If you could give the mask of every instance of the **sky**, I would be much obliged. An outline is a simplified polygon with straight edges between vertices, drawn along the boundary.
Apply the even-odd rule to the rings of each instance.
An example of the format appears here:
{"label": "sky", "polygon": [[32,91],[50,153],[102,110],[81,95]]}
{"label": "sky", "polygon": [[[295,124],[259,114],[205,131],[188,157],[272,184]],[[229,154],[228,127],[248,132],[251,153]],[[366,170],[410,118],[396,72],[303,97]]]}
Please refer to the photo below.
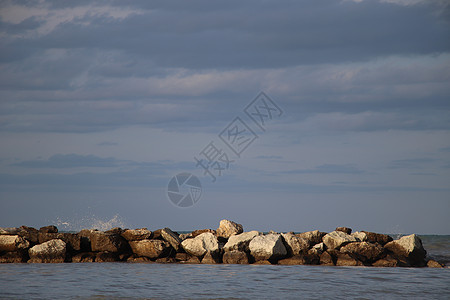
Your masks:
{"label": "sky", "polygon": [[[450,234],[450,3],[437,0],[352,0],[168,1],[0,1],[0,227],[27,226],[39,227],[54,223],[64,230],[109,226],[155,229],[165,227],[180,230],[217,228],[221,219],[230,219],[242,224],[245,230],[305,231],[312,230],[332,231],[337,226],[388,233]],[[181,208],[170,201],[167,188],[171,178],[180,173],[193,174],[201,183],[201,197],[193,206]]]}

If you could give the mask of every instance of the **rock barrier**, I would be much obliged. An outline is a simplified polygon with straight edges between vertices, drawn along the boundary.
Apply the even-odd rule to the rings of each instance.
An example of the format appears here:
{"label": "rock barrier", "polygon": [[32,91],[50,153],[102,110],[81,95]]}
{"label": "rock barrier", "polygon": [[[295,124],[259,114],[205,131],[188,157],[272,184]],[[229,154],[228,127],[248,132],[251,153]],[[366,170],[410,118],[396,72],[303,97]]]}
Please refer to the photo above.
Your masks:
{"label": "rock barrier", "polygon": [[445,267],[441,263],[428,259],[420,238],[414,234],[402,237],[396,240],[388,235],[364,231],[352,233],[352,229],[347,227],[339,227],[334,231],[327,233],[316,230],[297,234],[293,232],[284,233],[270,232],[266,234],[256,231],[244,232],[242,225],[228,220],[221,220],[217,229],[200,229],[187,234],[179,234],[168,228],[151,231],[146,228],[136,229],[126,229],[116,228],[106,231],[84,229],[77,233],[59,232],[56,226],[51,225],[37,229],[25,226],[18,228],[0,228],[0,263],[54,263],[71,262],[75,263],[90,262],[168,263],[205,264],[263,264],[296,265],[355,266],[390,267]]}

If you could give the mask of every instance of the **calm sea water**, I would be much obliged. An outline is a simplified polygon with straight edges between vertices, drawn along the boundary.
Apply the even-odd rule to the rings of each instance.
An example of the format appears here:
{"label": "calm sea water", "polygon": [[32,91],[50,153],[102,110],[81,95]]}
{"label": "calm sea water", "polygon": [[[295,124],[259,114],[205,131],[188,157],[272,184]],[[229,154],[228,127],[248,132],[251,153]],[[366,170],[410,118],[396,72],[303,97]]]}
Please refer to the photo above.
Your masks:
{"label": "calm sea water", "polygon": [[[329,267],[321,266],[226,265],[141,264],[114,263],[71,263],[66,264],[0,264],[0,298],[5,299],[189,299],[205,298],[210,299],[307,299],[330,298],[345,299],[349,298],[358,299],[400,298],[409,299],[450,299],[450,269],[412,268]],[[422,237],[426,248],[431,256],[438,256],[448,260],[450,256],[450,236],[428,236]]]}

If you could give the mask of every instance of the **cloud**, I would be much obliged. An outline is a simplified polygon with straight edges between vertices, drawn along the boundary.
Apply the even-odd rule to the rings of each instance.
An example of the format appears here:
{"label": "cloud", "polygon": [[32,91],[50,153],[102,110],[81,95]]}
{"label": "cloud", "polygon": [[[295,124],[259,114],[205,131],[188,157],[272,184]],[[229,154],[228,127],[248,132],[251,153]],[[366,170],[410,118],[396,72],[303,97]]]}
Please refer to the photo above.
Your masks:
{"label": "cloud", "polygon": [[405,159],[395,160],[390,163],[389,168],[392,169],[422,169],[427,165],[428,165],[437,161],[437,159],[433,158],[415,158],[411,159]]}

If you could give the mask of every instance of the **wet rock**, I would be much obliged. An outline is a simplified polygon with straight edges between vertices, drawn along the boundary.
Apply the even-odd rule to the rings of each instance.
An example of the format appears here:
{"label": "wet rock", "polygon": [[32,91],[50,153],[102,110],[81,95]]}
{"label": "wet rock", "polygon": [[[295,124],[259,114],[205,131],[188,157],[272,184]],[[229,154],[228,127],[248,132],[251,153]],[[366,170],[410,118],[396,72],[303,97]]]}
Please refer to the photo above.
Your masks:
{"label": "wet rock", "polygon": [[170,263],[174,263],[178,262],[174,259],[176,258],[170,257],[163,257],[156,259],[155,263],[163,263],[165,264]]}
{"label": "wet rock", "polygon": [[21,237],[17,235],[0,235],[0,251],[12,252],[26,249],[30,246],[29,242],[22,237]]}
{"label": "wet rock", "polygon": [[355,257],[359,260],[366,263],[371,263],[382,258],[386,251],[382,247],[377,244],[373,244],[365,242],[354,242],[341,247],[340,252],[350,254]]}
{"label": "wet rock", "polygon": [[425,261],[426,253],[425,249],[423,247],[421,239],[416,235],[412,234],[390,242],[385,245],[385,248],[392,252],[396,258],[402,259],[406,259],[407,262],[413,266],[417,266],[421,267],[426,265]]}
{"label": "wet rock", "polygon": [[27,262],[34,263],[61,263],[65,261],[66,253],[66,243],[59,239],[54,239],[38,245],[31,247],[28,252],[31,259]]}
{"label": "wet rock", "polygon": [[193,237],[193,238],[203,233],[204,233],[208,232],[213,234],[216,235],[216,231],[211,229],[202,229],[200,230],[196,230],[191,232],[191,237]]}
{"label": "wet rock", "polygon": [[58,229],[57,227],[53,225],[48,225],[50,226],[45,226],[40,228],[39,231],[39,232],[44,233],[58,233]]}
{"label": "wet rock", "polygon": [[137,241],[147,239],[151,239],[153,233],[146,228],[142,228],[140,229],[128,229],[123,231],[121,235],[124,238],[128,241]]}
{"label": "wet rock", "polygon": [[78,234],[68,233],[45,233],[39,232],[38,236],[38,240],[40,244],[54,239],[59,239],[65,242],[67,246],[67,251],[71,252],[76,251],[80,251],[81,249],[81,238]]}
{"label": "wet rock", "polygon": [[95,261],[96,262],[114,262],[119,261],[119,257],[118,253],[112,252],[104,251],[96,254]]}
{"label": "wet rock", "polygon": [[320,265],[333,266],[335,265],[334,260],[332,256],[329,252],[325,251],[320,256]]}
{"label": "wet rock", "polygon": [[352,229],[347,227],[338,227],[334,230],[337,231],[343,232],[350,235],[352,233]]}
{"label": "wet rock", "polygon": [[283,265],[304,265],[308,263],[303,255],[295,255],[295,256],[288,258],[282,259],[278,261],[278,264]]}
{"label": "wet rock", "polygon": [[125,252],[128,248],[128,244],[126,240],[120,235],[112,233],[106,233],[101,231],[93,230],[83,230],[78,233],[81,237],[86,237],[89,239],[92,251],[97,252],[105,252],[103,251],[112,252]]}
{"label": "wet rock", "polygon": [[162,256],[168,252],[168,249],[170,245],[165,241],[159,240],[155,240],[151,239],[153,240],[130,241],[129,243],[134,254],[138,256],[143,256],[148,257],[154,259]]}
{"label": "wet rock", "polygon": [[267,235],[263,235],[257,236],[252,239],[249,244],[249,249],[251,254],[255,259],[256,261],[263,260],[275,260],[283,258],[287,255],[287,251],[284,245],[281,234],[269,234]]}
{"label": "wet rock", "polygon": [[165,228],[161,230],[161,235],[165,241],[166,241],[177,251],[179,250],[181,243],[182,242],[178,235],[179,234],[174,233],[171,229],[167,228]]}
{"label": "wet rock", "polygon": [[138,257],[130,256],[127,260],[127,262],[134,263],[151,263],[154,261],[152,261],[147,257]]}
{"label": "wet rock", "polygon": [[84,253],[79,253],[73,256],[72,257],[72,262],[75,263],[81,263],[90,262],[94,262],[96,257],[96,253],[88,252],[82,252]]}
{"label": "wet rock", "polygon": [[337,255],[336,266],[363,266],[364,264],[362,262],[348,254],[344,253],[338,253]]}
{"label": "wet rock", "polygon": [[249,264],[249,260],[248,255],[244,252],[242,251],[233,250],[225,252],[222,259],[224,264]]}
{"label": "wet rock", "polygon": [[233,235],[239,234],[243,232],[243,228],[241,224],[238,224],[232,221],[226,220],[221,220],[219,226],[219,227],[216,231],[218,237],[221,237],[228,238]]}
{"label": "wet rock", "polygon": [[318,231],[319,230],[313,230],[315,231],[311,231],[300,233],[301,234],[296,234],[296,236],[305,240],[309,243],[310,246],[312,246],[316,244],[321,243],[323,238],[326,234],[326,233]]}
{"label": "wet rock", "polygon": [[288,233],[286,234],[283,233],[281,234],[284,240],[287,252],[291,256],[299,255],[301,253],[307,252],[310,246],[310,245],[309,241],[303,238],[301,238],[293,234]]}
{"label": "wet rock", "polygon": [[224,251],[231,251],[236,250],[240,251],[249,252],[249,244],[252,239],[257,236],[261,235],[261,233],[257,231],[251,231],[249,232],[244,232],[240,234],[230,236],[227,242],[224,246]]}
{"label": "wet rock", "polygon": [[272,265],[272,263],[270,261],[266,260],[259,260],[261,261],[256,261],[252,264],[257,265]]}
{"label": "wet rock", "polygon": [[393,241],[392,237],[388,236],[390,235],[376,233],[372,232],[365,231],[361,231],[366,234],[366,241],[372,243],[378,243],[383,246],[389,242]]}
{"label": "wet rock", "polygon": [[214,253],[219,251],[219,244],[216,236],[211,233],[207,232],[199,235],[194,238],[184,240],[181,244],[184,250],[188,253],[192,255],[200,257],[204,255],[208,252]]}
{"label": "wet rock", "polygon": [[29,258],[29,257],[26,251],[18,251],[14,252],[6,252],[5,254],[1,255],[0,256],[0,263],[26,263]]}
{"label": "wet rock", "polygon": [[337,249],[342,246],[349,243],[357,241],[355,237],[351,235],[341,231],[334,231],[332,232],[327,234],[323,237],[323,241],[327,248],[328,249]]}
{"label": "wet rock", "polygon": [[434,260],[430,259],[427,263],[427,267],[432,268],[444,268],[444,265]]}
{"label": "wet rock", "polygon": [[377,261],[372,264],[372,266],[377,267],[396,267],[400,266],[399,261],[395,258],[389,255]]}

